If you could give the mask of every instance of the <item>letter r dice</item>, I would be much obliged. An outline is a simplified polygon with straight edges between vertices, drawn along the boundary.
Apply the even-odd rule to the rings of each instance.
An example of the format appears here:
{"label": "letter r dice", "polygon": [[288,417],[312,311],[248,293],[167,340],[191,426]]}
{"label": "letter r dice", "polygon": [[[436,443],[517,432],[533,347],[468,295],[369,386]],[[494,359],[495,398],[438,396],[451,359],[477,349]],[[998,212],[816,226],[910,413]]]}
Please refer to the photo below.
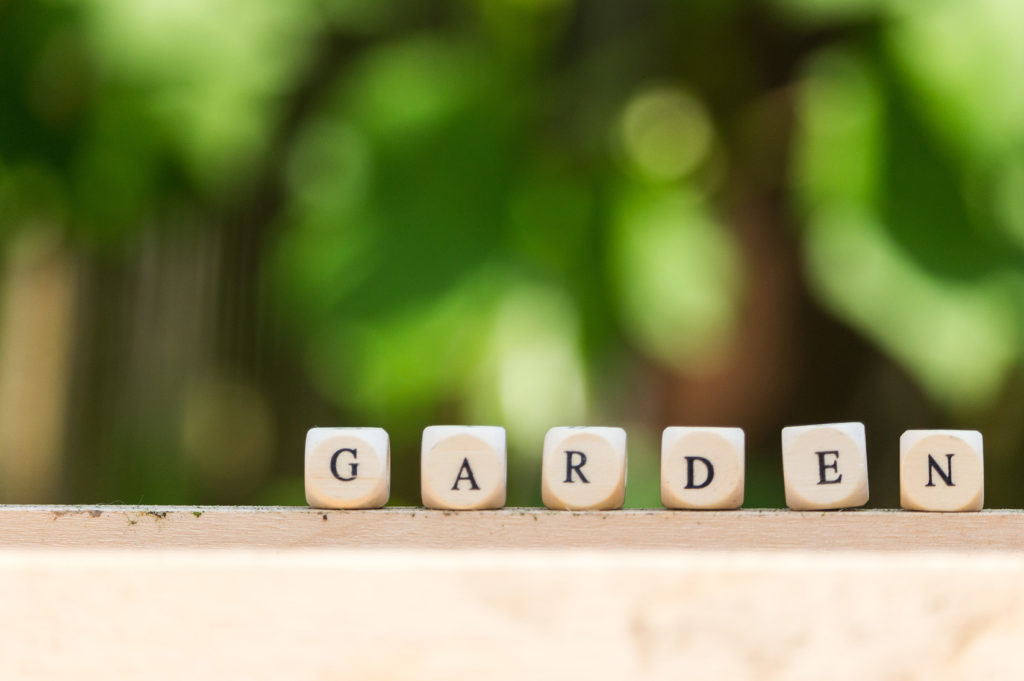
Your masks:
{"label": "letter r dice", "polygon": [[380,428],[318,428],[308,430],[305,448],[305,487],[307,503],[314,508],[340,509],[379,508],[386,504],[389,496],[390,464],[390,448],[388,433]]}
{"label": "letter r dice", "polygon": [[831,424],[787,427],[782,429],[782,452],[786,502],[788,507],[795,510],[812,510],[850,508],[864,505],[869,499],[865,431],[862,423]]}
{"label": "letter r dice", "polygon": [[611,427],[556,427],[548,431],[544,441],[542,468],[542,499],[547,508],[569,510],[620,509],[624,502],[626,478],[626,434],[623,429]]}

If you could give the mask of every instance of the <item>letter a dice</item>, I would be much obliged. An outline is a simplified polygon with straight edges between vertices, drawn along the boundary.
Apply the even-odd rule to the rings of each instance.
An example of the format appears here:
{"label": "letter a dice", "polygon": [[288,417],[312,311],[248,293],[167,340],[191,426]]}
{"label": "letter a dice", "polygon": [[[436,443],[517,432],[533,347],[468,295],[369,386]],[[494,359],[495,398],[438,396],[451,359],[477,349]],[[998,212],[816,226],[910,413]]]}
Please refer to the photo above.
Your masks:
{"label": "letter a dice", "polygon": [[504,507],[506,497],[506,471],[507,465],[506,436],[504,428],[489,426],[431,426],[424,429],[421,456],[421,493],[424,505],[429,508],[459,510],[492,509]]}
{"label": "letter a dice", "polygon": [[305,487],[307,503],[312,507],[334,509],[377,508],[384,506],[389,498],[390,458],[389,436],[382,428],[311,428],[307,434],[305,449]]}
{"label": "letter a dice", "polygon": [[674,509],[733,509],[742,506],[744,495],[744,431],[739,428],[668,427],[663,431],[661,462],[661,499],[664,506]]}
{"label": "letter a dice", "polygon": [[900,437],[900,468],[901,506],[906,509],[930,511],[977,511],[983,507],[984,491],[983,458],[983,440],[981,432],[961,430],[908,430]]}
{"label": "letter a dice", "polygon": [[808,510],[850,508],[864,505],[869,499],[865,431],[862,423],[840,423],[834,424],[786,427],[782,431],[782,451],[786,501],[789,508],[796,510]]}
{"label": "letter a dice", "polygon": [[542,470],[542,499],[547,508],[571,510],[620,509],[624,502],[626,478],[626,434],[623,429],[610,427],[556,427],[548,431],[544,443]]}

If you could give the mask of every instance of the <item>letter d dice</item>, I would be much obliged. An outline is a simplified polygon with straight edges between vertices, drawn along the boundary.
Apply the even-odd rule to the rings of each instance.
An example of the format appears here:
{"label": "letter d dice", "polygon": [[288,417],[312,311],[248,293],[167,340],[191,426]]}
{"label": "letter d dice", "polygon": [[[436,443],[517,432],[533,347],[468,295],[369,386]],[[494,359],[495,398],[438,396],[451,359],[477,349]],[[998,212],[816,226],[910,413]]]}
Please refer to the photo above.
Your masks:
{"label": "letter d dice", "polygon": [[670,427],[663,431],[661,462],[661,497],[664,507],[675,509],[733,509],[743,504],[745,471],[744,432],[739,428]]}

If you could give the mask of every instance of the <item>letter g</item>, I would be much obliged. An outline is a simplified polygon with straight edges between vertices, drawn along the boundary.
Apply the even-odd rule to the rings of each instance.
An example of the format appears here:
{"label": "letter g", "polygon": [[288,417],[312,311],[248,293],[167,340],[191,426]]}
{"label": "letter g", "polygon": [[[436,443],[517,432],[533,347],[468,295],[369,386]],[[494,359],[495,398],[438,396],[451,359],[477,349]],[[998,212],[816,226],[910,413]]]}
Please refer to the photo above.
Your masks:
{"label": "letter g", "polygon": [[353,481],[357,476],[358,463],[354,462],[349,462],[350,474],[347,478],[339,474],[337,466],[339,456],[344,453],[350,453],[353,459],[357,459],[357,450],[353,448],[341,448],[334,453],[331,459],[330,465],[330,469],[334,477],[341,481]]}

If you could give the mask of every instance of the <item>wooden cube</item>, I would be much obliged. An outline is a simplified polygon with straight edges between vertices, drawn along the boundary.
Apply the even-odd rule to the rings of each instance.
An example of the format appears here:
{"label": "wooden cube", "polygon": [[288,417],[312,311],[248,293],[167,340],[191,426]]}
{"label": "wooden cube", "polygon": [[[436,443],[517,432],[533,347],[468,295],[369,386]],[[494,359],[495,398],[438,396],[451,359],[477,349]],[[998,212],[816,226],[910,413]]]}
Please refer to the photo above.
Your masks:
{"label": "wooden cube", "polygon": [[675,509],[733,509],[743,504],[745,463],[744,448],[744,433],[741,428],[669,427],[663,431],[661,457],[661,500],[665,507]]}
{"label": "wooden cube", "polygon": [[964,430],[908,430],[900,437],[900,472],[901,506],[906,509],[929,511],[977,511],[982,509],[984,498],[983,441],[981,432]]}
{"label": "wooden cube", "polygon": [[789,508],[796,510],[838,509],[863,506],[869,499],[865,431],[862,423],[831,424],[787,427],[782,430],[782,451],[786,501]]}
{"label": "wooden cube", "polygon": [[459,510],[492,509],[504,507],[506,497],[506,475],[507,463],[506,436],[504,428],[492,426],[429,426],[423,432],[421,459],[421,493],[424,505],[429,508]]}
{"label": "wooden cube", "polygon": [[333,509],[380,508],[388,502],[390,485],[390,448],[388,432],[380,428],[332,428],[316,427],[308,430],[305,447],[305,489],[307,502],[311,507]]}
{"label": "wooden cube", "polygon": [[623,506],[627,472],[626,432],[622,429],[613,427],[556,427],[549,430],[544,439],[542,469],[542,500],[548,508],[566,510],[616,509]]}

